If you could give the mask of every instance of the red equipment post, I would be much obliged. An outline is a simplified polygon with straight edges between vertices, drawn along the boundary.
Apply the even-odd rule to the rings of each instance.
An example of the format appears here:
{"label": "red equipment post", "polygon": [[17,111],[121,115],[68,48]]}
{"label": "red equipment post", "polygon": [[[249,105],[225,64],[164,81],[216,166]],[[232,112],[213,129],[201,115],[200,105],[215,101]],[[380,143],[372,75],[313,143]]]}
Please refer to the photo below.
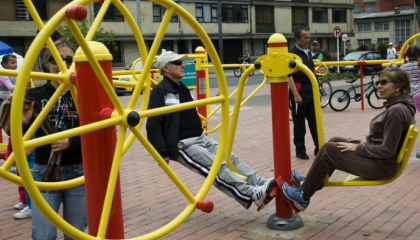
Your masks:
{"label": "red equipment post", "polygon": [[[93,236],[97,235],[99,225],[112,163],[116,141],[116,127],[114,126],[81,135],[85,182],[88,217],[89,234]],[[91,66],[82,49],[77,49],[74,59],[76,66],[76,79],[79,102],[80,125],[84,125],[102,120],[104,118],[99,114],[105,109],[114,109],[113,105]],[[118,177],[106,234],[106,239],[124,239],[124,228],[123,224],[120,182]],[[112,56],[107,49],[102,43],[94,42],[88,42],[107,77],[110,82],[112,82]]]}
{"label": "red equipment post", "polygon": [[364,108],[364,88],[363,84],[364,74],[364,65],[366,64],[365,61],[358,61],[357,63],[360,67],[360,81],[361,97],[361,109],[363,112]]}
{"label": "red equipment post", "polygon": [[[291,162],[289,108],[288,85],[288,73],[285,68],[283,73],[278,74],[268,73],[271,91],[272,120],[273,136],[274,171],[275,178],[281,189],[281,182],[285,181],[292,185],[291,174]],[[271,215],[267,223],[268,228],[278,230],[293,230],[303,226],[303,222],[299,215],[295,214],[288,200],[281,191],[276,194],[276,213]],[[273,34],[268,41],[268,55],[284,54],[288,54],[287,41],[285,37],[281,34]],[[269,58],[271,61],[264,60],[263,65],[267,64],[275,68],[280,68],[276,59],[283,61],[287,60],[282,56]]]}
{"label": "red equipment post", "polygon": [[[208,98],[207,97],[207,93],[206,74],[206,70],[201,66],[207,64],[208,64],[207,52],[206,51],[203,47],[197,47],[195,51],[195,53],[201,55],[205,55],[205,57],[197,58],[196,57],[196,62],[195,66],[196,70],[196,80],[197,100]],[[207,106],[201,106],[199,107],[198,108],[198,113],[202,115],[205,118],[207,118]],[[202,123],[205,130],[207,129],[207,124]]]}

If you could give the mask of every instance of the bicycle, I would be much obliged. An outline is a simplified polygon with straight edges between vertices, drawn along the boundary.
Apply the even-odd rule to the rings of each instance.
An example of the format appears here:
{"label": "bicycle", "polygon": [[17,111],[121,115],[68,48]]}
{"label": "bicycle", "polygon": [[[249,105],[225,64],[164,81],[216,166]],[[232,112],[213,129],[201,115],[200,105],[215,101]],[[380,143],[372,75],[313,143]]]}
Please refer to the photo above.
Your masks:
{"label": "bicycle", "polygon": [[[362,99],[362,95],[355,90],[361,87],[359,86],[354,86],[353,83],[359,79],[355,78],[355,79],[346,80],[347,83],[351,84],[351,86],[348,90],[340,89],[336,90],[331,94],[329,102],[331,108],[335,111],[342,111],[346,109],[349,105],[352,98],[357,102]],[[383,108],[383,100],[380,99],[376,85],[374,83],[376,72],[372,68],[368,68],[372,74],[371,81],[362,85],[365,87],[364,92],[366,92],[372,88],[370,92],[365,95],[367,99],[370,106],[375,109],[379,109]]]}
{"label": "bicycle", "polygon": [[[242,74],[246,69],[245,65],[244,67],[242,67],[234,68],[234,74],[236,77],[240,77]],[[250,63],[242,62],[242,58],[240,58],[238,59],[239,63],[245,64],[249,64]],[[254,74],[254,72],[253,72],[248,76],[253,76]]]}
{"label": "bicycle", "polygon": [[[320,97],[321,104],[321,108],[325,108],[329,104],[330,98],[332,91],[332,87],[330,82],[329,81],[319,80],[318,76],[317,79],[319,87]],[[321,64],[315,68],[315,75],[322,77],[328,74],[328,66],[325,65],[325,64],[318,60],[315,61],[317,61]],[[321,65],[322,67],[323,65],[326,71],[324,72],[320,70]]]}

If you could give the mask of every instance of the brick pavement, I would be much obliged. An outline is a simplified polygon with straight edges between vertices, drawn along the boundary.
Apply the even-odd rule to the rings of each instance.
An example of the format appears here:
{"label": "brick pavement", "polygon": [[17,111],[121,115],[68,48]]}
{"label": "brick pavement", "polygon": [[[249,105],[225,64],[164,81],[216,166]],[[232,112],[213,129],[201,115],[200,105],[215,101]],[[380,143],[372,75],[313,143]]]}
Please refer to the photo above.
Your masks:
{"label": "brick pavement", "polygon": [[[307,211],[300,213],[306,226],[298,230],[285,232],[269,230],[265,225],[269,216],[276,211],[273,203],[258,213],[254,205],[248,210],[244,209],[232,199],[224,195],[215,188],[211,188],[207,197],[215,203],[215,210],[209,214],[196,211],[179,227],[163,239],[329,239],[420,239],[420,161],[412,157],[403,176],[395,182],[384,186],[364,187],[326,188],[319,192],[312,198],[310,206]],[[120,169],[123,200],[124,221],[126,238],[132,238],[143,235],[159,228],[175,218],[186,206],[186,200],[174,186],[137,141],[123,157]],[[241,111],[235,139],[234,152],[264,176],[273,176],[271,117],[269,102],[264,106],[251,102]],[[366,106],[365,111],[360,111],[360,103],[352,102],[346,111],[338,113],[329,108],[323,109],[325,140],[335,136],[345,136],[362,137],[367,134],[370,119],[381,111]],[[14,220],[12,216],[16,211],[12,209],[17,199],[17,186],[1,179],[0,184],[0,239],[21,240],[30,239],[30,219]],[[205,179],[187,170],[175,162],[169,164],[192,193],[196,193]],[[305,175],[314,159],[312,141],[308,133],[306,140],[310,161],[303,161],[295,158],[292,150],[292,167]],[[269,86],[265,85],[258,94],[259,98],[269,95]],[[217,113],[210,121],[210,126],[215,126],[220,119]],[[120,99],[126,103],[130,96],[125,96]],[[344,173],[335,173],[334,177],[343,177]],[[413,149],[420,149],[420,140]],[[215,95],[218,89],[212,89],[211,94]],[[245,92],[249,93],[251,89],[247,87]],[[212,135],[217,139],[217,132]],[[62,239],[61,232],[58,239]]]}

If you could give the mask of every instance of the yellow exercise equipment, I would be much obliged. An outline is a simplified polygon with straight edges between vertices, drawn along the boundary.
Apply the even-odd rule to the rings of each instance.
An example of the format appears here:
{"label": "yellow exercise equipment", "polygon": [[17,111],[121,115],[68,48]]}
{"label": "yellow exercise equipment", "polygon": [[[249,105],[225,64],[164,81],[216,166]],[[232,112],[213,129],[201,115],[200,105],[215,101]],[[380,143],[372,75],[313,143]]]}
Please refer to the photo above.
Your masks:
{"label": "yellow exercise equipment", "polygon": [[[25,150],[47,144],[61,139],[83,134],[110,126],[119,126],[119,131],[131,130],[130,135],[125,139],[123,135],[118,136],[113,163],[118,165],[113,166],[110,179],[114,179],[117,174],[121,158],[136,139],[143,144],[146,150],[150,153],[186,199],[187,205],[185,209],[168,224],[150,233],[131,239],[155,239],[166,235],[185,221],[196,208],[196,204],[205,197],[214,181],[222,161],[226,146],[229,123],[229,107],[227,87],[221,64],[215,49],[206,33],[193,16],[173,1],[165,0],[154,0],[152,1],[165,7],[166,11],[149,53],[147,53],[143,38],[134,19],[121,1],[117,0],[105,0],[86,37],[82,35],[76,23],[71,19],[67,18],[65,12],[68,8],[79,5],[86,6],[97,1],[95,0],[76,0],[71,2],[58,12],[44,25],[30,0],[23,0],[40,31],[28,50],[24,64],[18,74],[19,80],[16,85],[12,107],[11,122],[20,122],[22,118],[22,109],[26,85],[30,78],[38,79],[42,78],[58,81],[60,85],[51,99],[25,134],[23,135],[21,126],[17,124],[11,126],[12,141],[14,148],[14,153],[0,169],[0,176],[17,184],[23,184],[34,202],[49,221],[72,238],[85,240],[94,239],[105,239],[106,224],[101,224],[97,236],[91,236],[74,228],[55,213],[42,197],[39,190],[44,189],[48,190],[70,188],[83,183],[83,178],[74,179],[69,181],[53,183],[34,182],[26,160]],[[219,146],[214,163],[204,183],[195,195],[187,188],[151,145],[140,129],[145,118],[215,103],[221,103],[221,126],[219,142]],[[150,88],[144,86],[150,84],[150,76],[149,72],[171,18],[172,14],[176,14],[186,22],[196,32],[212,60],[219,85],[219,96],[187,103],[150,110],[147,110]],[[77,106],[77,90],[71,81],[71,77],[74,72],[74,65],[68,70],[62,61],[57,61],[61,73],[57,74],[41,73],[35,73],[31,71],[37,57],[46,43],[55,59],[61,59],[59,54],[50,37],[56,28],[64,22],[67,24],[81,48],[85,53],[91,65],[112,102],[115,108],[111,118],[69,130],[30,140],[30,137],[40,125],[65,89],[69,88]],[[98,27],[111,3],[121,12],[134,34],[143,61],[143,71],[140,75],[131,98],[127,106],[123,106],[103,72],[93,54],[87,42],[91,41]],[[125,118],[128,112],[133,111],[138,100],[143,89],[143,98],[140,108],[137,112],[141,117],[140,123],[134,127],[128,126]],[[7,172],[15,159],[21,174],[21,178]],[[109,216],[110,209],[104,208],[102,217]],[[115,186],[115,182],[110,182],[108,191],[114,192],[111,186]],[[105,201],[109,201],[108,197]]]}

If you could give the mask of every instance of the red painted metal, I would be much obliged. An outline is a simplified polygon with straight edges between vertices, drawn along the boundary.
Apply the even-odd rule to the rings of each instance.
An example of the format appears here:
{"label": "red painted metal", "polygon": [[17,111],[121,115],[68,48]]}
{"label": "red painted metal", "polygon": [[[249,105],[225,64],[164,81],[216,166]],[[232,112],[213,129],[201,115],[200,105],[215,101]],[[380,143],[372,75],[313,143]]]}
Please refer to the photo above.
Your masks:
{"label": "red painted metal", "polygon": [[201,200],[203,201],[198,201],[196,204],[197,209],[199,209],[204,212],[209,213],[213,211],[214,207],[214,203],[212,201],[208,200]]}
{"label": "red painted metal", "polygon": [[[93,236],[97,235],[100,220],[113,158],[116,141],[116,126],[106,128],[81,135],[85,182],[88,217],[89,234]],[[76,79],[79,99],[79,106],[80,124],[84,125],[102,120],[104,111],[109,113],[109,109],[115,109],[107,94],[100,83],[96,75],[88,62],[76,62],[76,69],[77,75]],[[124,228],[123,224],[120,182],[118,177],[106,235],[106,239],[124,239]],[[112,68],[111,61],[101,61],[100,64],[110,82],[112,81]]]}
{"label": "red painted metal", "polygon": [[[282,179],[292,185],[291,176],[291,163],[290,140],[289,113],[288,82],[282,82],[280,83],[270,83],[271,93],[273,139],[274,171],[275,179]],[[293,215],[292,209],[286,197],[281,193],[276,196],[276,215],[283,218],[287,218]]]}
{"label": "red painted metal", "polygon": [[75,5],[77,6],[73,6],[66,9],[65,12],[66,17],[70,18],[76,21],[83,21],[87,16],[87,11],[86,7],[85,7],[81,5]]}
{"label": "red painted metal", "polygon": [[287,47],[287,43],[269,43],[268,46],[270,48],[285,47]]}
{"label": "red painted metal", "polygon": [[357,61],[357,63],[360,67],[360,81],[361,97],[361,109],[363,112],[364,108],[364,89],[363,85],[364,73],[364,65],[366,65],[366,62],[364,61]]}

